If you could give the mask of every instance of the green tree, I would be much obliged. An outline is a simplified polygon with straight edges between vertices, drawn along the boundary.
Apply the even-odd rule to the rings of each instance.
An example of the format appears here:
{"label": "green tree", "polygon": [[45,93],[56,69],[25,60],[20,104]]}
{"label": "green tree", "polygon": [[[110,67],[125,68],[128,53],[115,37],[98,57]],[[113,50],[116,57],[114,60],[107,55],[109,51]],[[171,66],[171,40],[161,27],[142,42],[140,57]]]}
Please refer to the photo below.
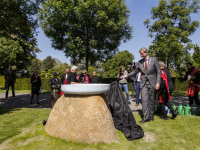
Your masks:
{"label": "green tree", "polygon": [[[36,33],[36,29],[38,26],[37,19],[34,18],[34,15],[38,13],[38,11],[41,0],[28,1],[26,0],[1,0],[0,3],[0,23],[1,21],[0,30],[0,37],[4,37],[6,39],[7,43],[7,44],[11,44],[10,47],[14,47],[7,52],[12,52],[9,54],[16,58],[12,61],[9,61],[11,56],[5,55],[6,52],[1,51],[0,54],[2,57],[4,54],[4,63],[1,64],[1,68],[0,69],[1,71],[5,71],[7,69],[7,65],[10,64],[14,65],[19,69],[23,69],[27,67],[31,61],[35,56],[36,52],[40,51],[38,47],[37,46],[37,41],[35,37]],[[16,47],[12,44],[10,43],[16,43]],[[4,47],[6,51],[7,48]]]}
{"label": "green tree", "polygon": [[200,47],[196,44],[194,47],[194,52],[192,57],[195,63],[196,63],[196,66],[199,70],[200,68]]}
{"label": "green tree", "polygon": [[103,62],[103,65],[105,77],[116,78],[116,77],[121,66],[122,66],[126,69],[127,69],[127,65],[131,65],[133,64],[134,56],[133,54],[132,54],[127,50],[123,51],[122,51],[117,54],[111,59],[107,60],[104,64]]}
{"label": "green tree", "polygon": [[38,15],[39,20],[41,21],[40,25],[47,37],[51,38],[53,48],[64,51],[66,56],[71,58],[71,63],[75,64],[80,61],[84,58],[86,58],[86,68],[87,70],[90,62],[92,64],[99,60],[100,61],[105,60],[109,57],[115,55],[118,50],[118,46],[120,45],[121,41],[125,42],[132,38],[132,27],[128,24],[129,12],[124,0],[91,0],[93,1],[85,0],[64,0],[66,1],[60,0],[55,1],[53,0],[48,0],[43,2],[42,7],[40,10],[40,15]]}
{"label": "green tree", "polygon": [[94,68],[95,67],[89,66],[88,69],[88,73],[91,78],[93,76],[93,72],[97,70]]}
{"label": "green tree", "polygon": [[199,22],[197,21],[192,21],[191,16],[192,13],[197,13],[199,8],[200,8],[198,4],[200,0],[160,0],[158,7],[153,7],[151,11],[152,16],[151,19],[155,21],[154,22],[151,26],[150,23],[150,19],[148,19],[144,21],[144,25],[148,28],[149,32],[149,36],[153,38],[152,44],[149,48],[149,51],[151,55],[155,56],[160,60],[164,61],[167,65],[167,66],[172,65],[179,68],[180,66],[182,57],[184,57],[193,46],[191,39],[190,41],[190,36],[194,33],[199,26]]}
{"label": "green tree", "polygon": [[33,76],[31,75],[35,72],[33,71],[38,71],[40,75],[41,72],[42,62],[40,59],[36,58],[31,61],[31,65],[29,66],[28,66],[27,70],[30,76]]}
{"label": "green tree", "polygon": [[51,73],[56,72],[58,73],[58,78],[60,78],[61,80],[62,75],[66,73],[65,72],[66,68],[69,68],[69,65],[67,63],[63,63],[58,59],[56,57],[54,66],[51,70]]}
{"label": "green tree", "polygon": [[9,66],[13,66],[17,64],[18,62],[17,58],[17,54],[18,54],[22,55],[24,51],[20,45],[18,41],[11,40],[11,39],[9,40],[3,37],[0,37],[0,61],[1,59],[0,66],[1,74],[5,73],[4,72],[4,70],[8,69]]}
{"label": "green tree", "polygon": [[55,63],[55,58],[54,60],[51,56],[47,56],[42,62],[42,70],[46,71],[47,73],[48,71],[48,70],[52,69],[54,66],[56,62]]}

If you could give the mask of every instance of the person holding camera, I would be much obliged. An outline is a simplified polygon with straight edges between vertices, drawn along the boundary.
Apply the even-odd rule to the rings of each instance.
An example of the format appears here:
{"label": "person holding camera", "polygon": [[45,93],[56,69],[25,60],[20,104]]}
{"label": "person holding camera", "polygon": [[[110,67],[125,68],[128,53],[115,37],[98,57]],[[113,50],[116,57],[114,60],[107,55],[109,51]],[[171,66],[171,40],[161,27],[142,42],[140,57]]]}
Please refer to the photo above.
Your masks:
{"label": "person holding camera", "polygon": [[119,85],[121,89],[125,89],[123,90],[125,91],[128,104],[131,104],[129,95],[128,90],[127,78],[120,78],[123,76],[127,76],[128,74],[128,72],[124,70],[124,67],[120,67],[120,69],[117,76],[119,83]]}
{"label": "person holding camera", "polygon": [[193,101],[195,101],[196,105],[200,105],[200,102],[198,97],[198,93],[200,90],[200,86],[199,88],[200,82],[200,71],[193,66],[192,63],[188,62],[186,65],[188,70],[185,76],[184,76],[181,74],[180,74],[182,79],[185,81],[188,81],[188,90],[187,95],[189,98],[189,104],[192,105],[193,105]]}
{"label": "person holding camera", "polygon": [[81,73],[80,77],[82,78],[81,82],[85,84],[89,84],[90,80],[90,77],[86,69],[85,70],[84,68],[83,73]]}

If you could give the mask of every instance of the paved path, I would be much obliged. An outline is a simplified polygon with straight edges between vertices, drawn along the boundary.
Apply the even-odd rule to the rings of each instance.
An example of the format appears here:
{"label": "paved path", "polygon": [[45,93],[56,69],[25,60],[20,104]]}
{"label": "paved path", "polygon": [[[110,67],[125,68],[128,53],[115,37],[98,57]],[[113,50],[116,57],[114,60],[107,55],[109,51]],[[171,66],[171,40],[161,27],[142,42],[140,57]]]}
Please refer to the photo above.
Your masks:
{"label": "paved path", "polygon": [[[40,94],[40,98],[39,103],[41,104],[36,104],[36,96],[34,97],[33,104],[31,105],[29,104],[31,96],[30,94],[20,93],[16,93],[16,97],[17,98],[13,99],[10,92],[8,100],[5,100],[5,93],[0,93],[0,107],[6,107],[23,108],[37,108],[50,109],[50,94]],[[172,98],[171,102],[177,105],[180,103],[188,103],[188,99],[187,97],[179,96],[175,96],[177,97],[172,97]],[[133,113],[134,112],[140,112],[142,111],[142,107],[141,104],[137,107],[135,107],[135,100],[133,99],[131,99],[131,105],[129,105]]]}

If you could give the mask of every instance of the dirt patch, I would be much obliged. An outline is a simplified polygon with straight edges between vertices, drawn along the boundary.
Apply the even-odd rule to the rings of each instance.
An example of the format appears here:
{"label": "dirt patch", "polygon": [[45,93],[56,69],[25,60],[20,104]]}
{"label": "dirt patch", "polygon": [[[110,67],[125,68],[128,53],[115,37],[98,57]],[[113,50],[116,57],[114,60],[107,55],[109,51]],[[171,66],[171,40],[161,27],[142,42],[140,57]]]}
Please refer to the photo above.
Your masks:
{"label": "dirt patch", "polygon": [[154,133],[152,132],[145,132],[143,139],[143,142],[155,142],[156,141],[156,137]]}

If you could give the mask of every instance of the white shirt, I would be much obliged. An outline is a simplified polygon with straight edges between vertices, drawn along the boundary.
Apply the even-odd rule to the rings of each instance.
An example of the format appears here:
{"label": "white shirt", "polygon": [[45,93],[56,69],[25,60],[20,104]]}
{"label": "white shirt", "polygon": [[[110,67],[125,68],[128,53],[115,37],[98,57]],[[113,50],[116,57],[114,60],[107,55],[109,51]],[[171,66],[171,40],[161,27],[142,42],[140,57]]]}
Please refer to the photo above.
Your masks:
{"label": "white shirt", "polygon": [[140,82],[141,80],[141,72],[137,73],[137,82]]}
{"label": "white shirt", "polygon": [[66,73],[66,80],[68,76]]}

